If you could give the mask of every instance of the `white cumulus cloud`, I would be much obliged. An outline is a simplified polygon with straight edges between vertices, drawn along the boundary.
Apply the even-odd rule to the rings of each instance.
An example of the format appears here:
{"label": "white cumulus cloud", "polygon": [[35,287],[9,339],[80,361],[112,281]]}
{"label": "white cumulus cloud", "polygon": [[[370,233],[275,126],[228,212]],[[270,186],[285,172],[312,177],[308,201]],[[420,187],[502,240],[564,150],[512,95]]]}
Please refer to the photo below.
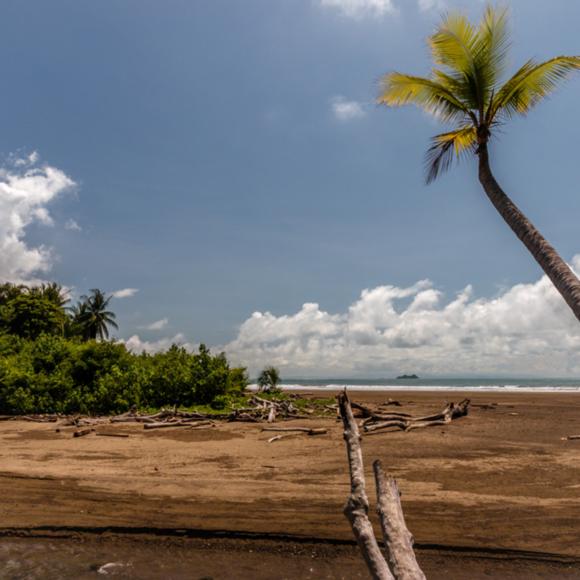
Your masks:
{"label": "white cumulus cloud", "polygon": [[167,318],[164,318],[147,325],[140,327],[147,330],[160,330],[166,327],[168,323],[168,319]]}
{"label": "white cumulus cloud", "polygon": [[133,297],[138,291],[138,289],[134,288],[123,288],[125,289],[121,289],[111,292],[112,297],[120,299],[131,297]]}
{"label": "white cumulus cloud", "polygon": [[46,164],[39,164],[39,155],[35,151],[26,157],[12,157],[6,165],[0,168],[0,281],[21,282],[29,281],[39,274],[50,270],[53,259],[50,248],[40,245],[33,248],[26,243],[26,228],[35,222],[49,226],[54,225],[48,209],[51,202],[68,190],[75,186],[75,182],[61,170]]}
{"label": "white cumulus cloud", "polygon": [[332,111],[336,118],[341,121],[349,121],[355,119],[364,117],[366,114],[362,104],[356,101],[349,100],[342,96],[337,96],[332,98],[330,102]]}
{"label": "white cumulus cloud", "polygon": [[320,0],[320,5],[338,10],[344,16],[352,18],[359,18],[367,16],[381,17],[390,13],[397,12],[392,0]]}
{"label": "white cumulus cloud", "polygon": [[[298,312],[277,316],[269,312],[256,312],[241,325],[237,337],[223,348],[235,362],[248,365],[253,373],[266,364],[275,364],[287,376],[394,376],[403,370],[438,376],[494,375],[499,376],[578,376],[580,372],[580,325],[547,278],[543,277],[534,283],[517,284],[493,298],[475,298],[470,285],[453,297],[447,298],[426,279],[406,288],[386,285],[363,291],[360,296],[344,313],[329,313],[315,303],[306,303]],[[580,255],[573,260],[576,271],[580,270]]]}
{"label": "white cumulus cloud", "polygon": [[129,350],[135,353],[139,353],[143,352],[152,353],[158,352],[166,350],[175,344],[185,348],[190,351],[194,350],[194,345],[186,341],[186,340],[183,334],[179,333],[172,337],[168,337],[162,338],[156,341],[147,341],[143,340],[137,335],[132,335],[129,339],[122,341]]}

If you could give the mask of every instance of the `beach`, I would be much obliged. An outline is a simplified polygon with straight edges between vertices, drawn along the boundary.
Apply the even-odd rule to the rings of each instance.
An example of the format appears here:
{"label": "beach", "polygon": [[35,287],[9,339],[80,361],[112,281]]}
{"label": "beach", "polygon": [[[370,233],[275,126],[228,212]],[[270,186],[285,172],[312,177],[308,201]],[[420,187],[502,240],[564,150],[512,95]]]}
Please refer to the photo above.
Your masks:
{"label": "beach", "polygon": [[[263,424],[224,422],[209,430],[169,429],[145,431],[141,425],[121,424],[98,426],[97,430],[127,434],[127,438],[89,436],[73,439],[73,427],[56,429],[54,424],[10,420],[0,422],[1,543],[77,541],[111,545],[113,553],[129,541],[162,546],[150,554],[182,549],[185,560],[198,552],[213,562],[247,562],[244,575],[234,565],[205,573],[217,578],[367,577],[342,508],[350,488],[341,424],[333,417],[295,420],[291,424],[328,428],[328,434],[310,437],[303,434],[270,443],[266,442],[274,434],[261,431]],[[403,403],[397,410],[421,415],[442,409],[446,401],[471,398],[470,414],[447,425],[407,432],[388,432],[363,437],[369,495],[374,496],[371,463],[376,458],[398,479],[407,524],[414,536],[419,557],[429,578],[495,578],[579,578],[580,570],[580,441],[563,439],[580,433],[580,393],[353,392],[352,400],[367,404],[384,402],[390,397]],[[281,572],[272,576],[272,566]]]}

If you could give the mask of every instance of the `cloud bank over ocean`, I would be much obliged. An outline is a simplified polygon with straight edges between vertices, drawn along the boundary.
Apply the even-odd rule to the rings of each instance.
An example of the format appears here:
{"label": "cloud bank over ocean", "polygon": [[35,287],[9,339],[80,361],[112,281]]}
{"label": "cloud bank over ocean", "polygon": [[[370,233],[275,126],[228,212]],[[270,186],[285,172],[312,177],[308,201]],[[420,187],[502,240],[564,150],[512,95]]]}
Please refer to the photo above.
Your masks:
{"label": "cloud bank over ocean", "polygon": [[[386,285],[366,290],[343,313],[329,313],[315,303],[305,303],[298,312],[282,315],[255,311],[241,326],[237,337],[223,348],[237,362],[249,365],[252,372],[266,364],[279,366],[283,375],[299,377],[366,377],[393,376],[404,370],[426,375],[454,376],[483,374],[501,376],[578,376],[580,372],[580,327],[568,307],[545,276],[536,282],[514,285],[492,298],[475,298],[472,287],[468,286],[452,298],[448,298],[427,279],[406,288]],[[573,258],[574,270],[580,271],[580,255]]]}

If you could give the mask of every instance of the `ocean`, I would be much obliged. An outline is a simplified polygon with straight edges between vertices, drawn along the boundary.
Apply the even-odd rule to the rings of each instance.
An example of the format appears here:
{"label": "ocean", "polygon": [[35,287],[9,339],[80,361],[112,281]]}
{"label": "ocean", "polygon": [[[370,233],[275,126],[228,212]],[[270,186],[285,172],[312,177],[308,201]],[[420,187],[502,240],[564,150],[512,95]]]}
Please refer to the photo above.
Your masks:
{"label": "ocean", "polygon": [[[334,391],[346,388],[352,391],[398,391],[402,390],[419,391],[454,391],[503,392],[580,392],[580,379],[552,379],[548,378],[538,379],[496,378],[452,378],[386,379],[286,379],[281,382],[282,390]],[[254,383],[250,388],[258,388]]]}

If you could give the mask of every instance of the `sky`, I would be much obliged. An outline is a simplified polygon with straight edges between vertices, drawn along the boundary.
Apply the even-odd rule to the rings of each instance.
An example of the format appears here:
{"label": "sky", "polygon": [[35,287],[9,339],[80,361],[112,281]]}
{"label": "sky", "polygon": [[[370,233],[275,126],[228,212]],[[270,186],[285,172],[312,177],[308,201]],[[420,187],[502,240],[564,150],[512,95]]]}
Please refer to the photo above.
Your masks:
{"label": "sky", "polygon": [[[156,350],[175,342],[193,347],[202,341],[255,372],[265,364],[279,365],[283,377],[387,377],[409,371],[429,376],[580,376],[580,328],[532,259],[491,207],[477,182],[475,159],[467,159],[432,185],[424,184],[423,158],[430,136],[445,128],[416,109],[384,109],[374,104],[381,75],[392,70],[427,75],[430,63],[425,40],[445,10],[459,9],[478,19],[485,4],[477,0],[143,0],[4,0],[0,7],[0,67],[3,80],[0,150],[0,280],[18,281],[56,280],[70,289],[74,298],[96,287],[114,295],[111,304],[121,327],[116,337],[135,350]],[[523,118],[504,126],[491,147],[492,166],[500,183],[567,261],[580,267],[578,167],[579,77]],[[509,5],[513,30],[512,70],[529,58],[545,59],[558,54],[579,54],[580,2],[513,0]]]}

